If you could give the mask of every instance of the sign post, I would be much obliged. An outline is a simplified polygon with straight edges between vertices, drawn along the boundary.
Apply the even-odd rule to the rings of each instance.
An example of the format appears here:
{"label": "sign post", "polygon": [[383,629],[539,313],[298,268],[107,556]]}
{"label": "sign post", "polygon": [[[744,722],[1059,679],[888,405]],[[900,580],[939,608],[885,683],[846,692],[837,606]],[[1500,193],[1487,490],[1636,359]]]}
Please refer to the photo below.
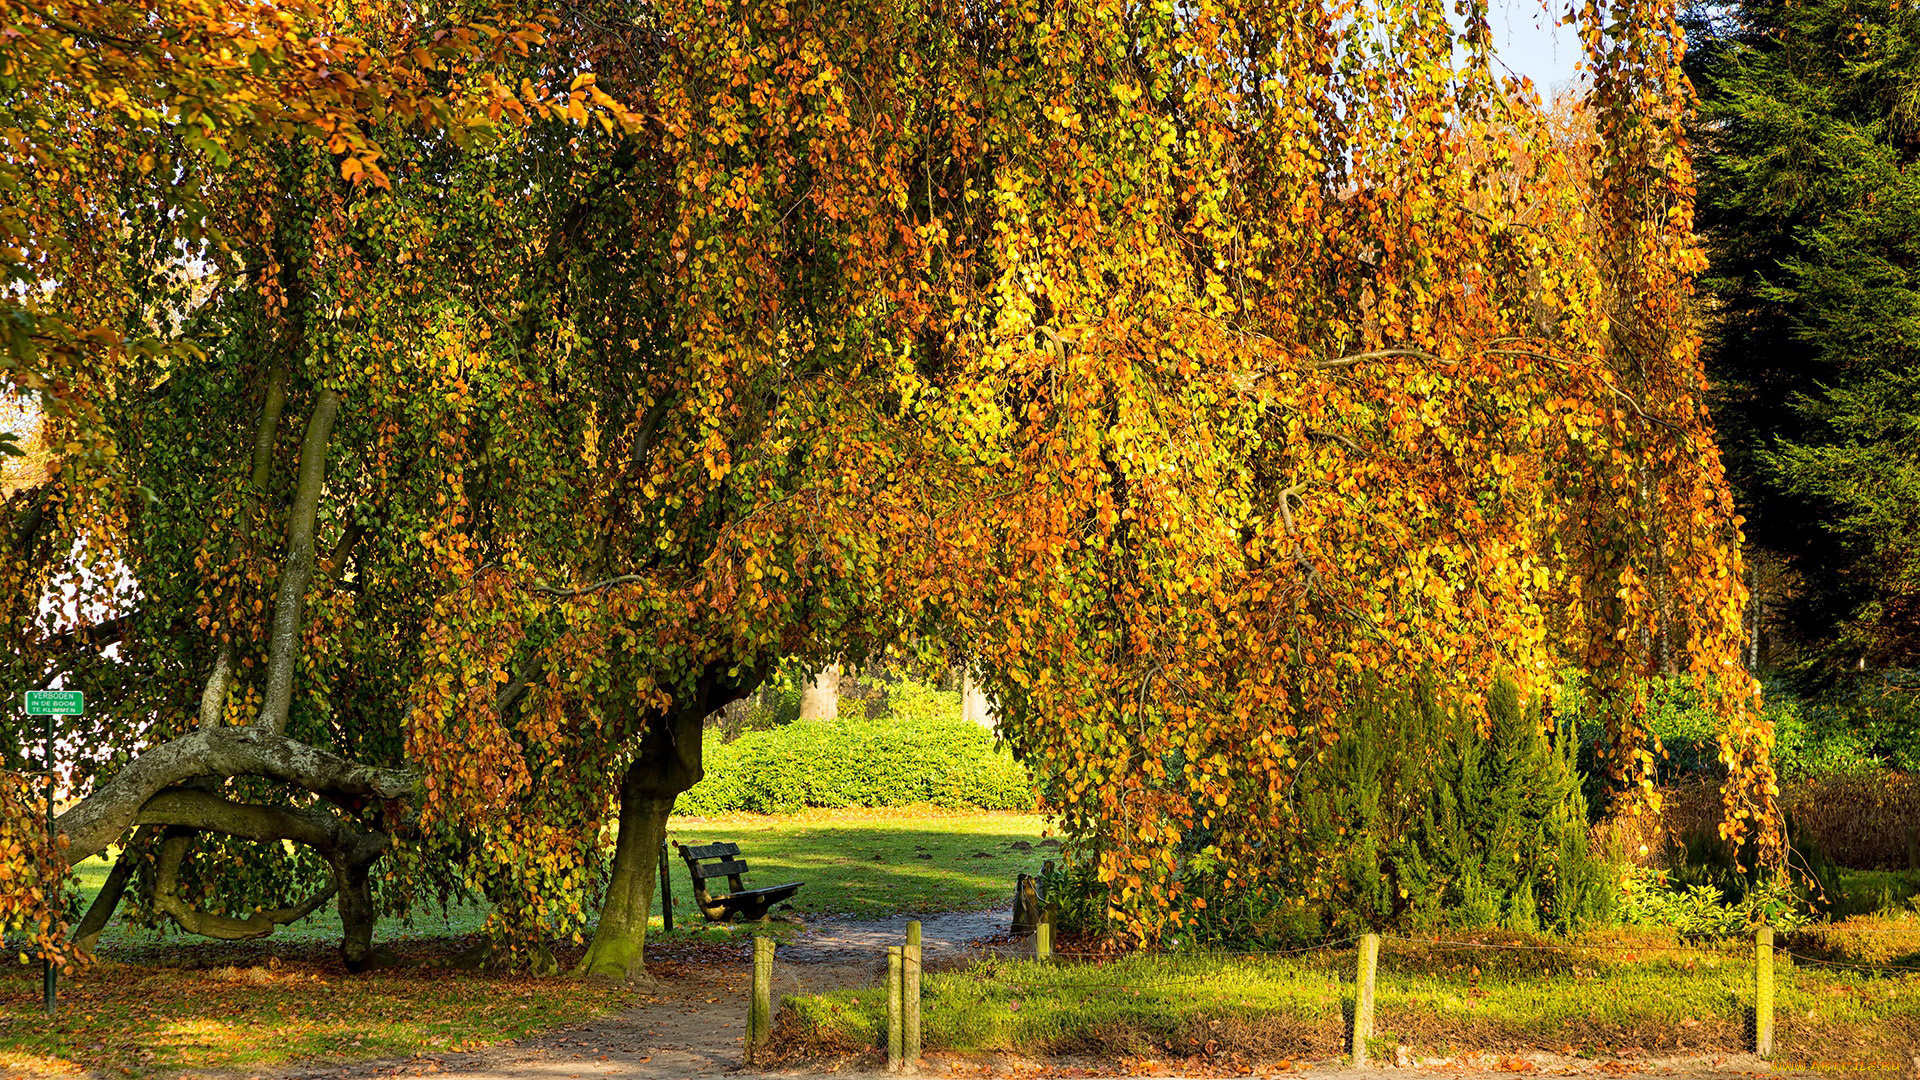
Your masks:
{"label": "sign post", "polygon": [[[44,718],[43,759],[46,783],[45,818],[49,850],[56,850],[57,841],[54,816],[55,774],[53,751],[55,717],[83,715],[84,709],[83,694],[77,691],[45,690],[25,692],[24,711],[28,717],[39,716]],[[51,1016],[57,1007],[57,980],[58,970],[51,957],[43,955],[43,983],[45,1011]]]}

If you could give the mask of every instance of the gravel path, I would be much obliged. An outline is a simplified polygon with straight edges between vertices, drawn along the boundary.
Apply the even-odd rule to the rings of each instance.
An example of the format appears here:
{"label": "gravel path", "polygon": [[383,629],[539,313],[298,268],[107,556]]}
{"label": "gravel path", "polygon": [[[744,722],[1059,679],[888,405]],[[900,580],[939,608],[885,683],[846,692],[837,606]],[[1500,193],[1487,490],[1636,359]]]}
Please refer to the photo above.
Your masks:
{"label": "gravel path", "polygon": [[776,961],[803,964],[844,963],[861,964],[876,956],[883,965],[886,947],[905,942],[908,922],[916,918],[922,922],[922,961],[953,959],[982,951],[981,941],[1007,935],[1011,924],[1011,910],[1004,908],[988,911],[896,916],[882,920],[814,919],[793,943],[779,947]]}

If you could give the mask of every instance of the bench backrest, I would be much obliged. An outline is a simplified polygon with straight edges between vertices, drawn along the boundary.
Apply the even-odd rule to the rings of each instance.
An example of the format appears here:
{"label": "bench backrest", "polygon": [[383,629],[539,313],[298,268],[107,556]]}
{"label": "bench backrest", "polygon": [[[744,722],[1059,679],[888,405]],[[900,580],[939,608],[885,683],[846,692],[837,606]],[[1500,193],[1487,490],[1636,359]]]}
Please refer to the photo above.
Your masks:
{"label": "bench backrest", "polygon": [[[741,888],[740,876],[748,872],[748,865],[737,857],[740,849],[737,844],[724,842],[697,846],[680,846],[680,852],[687,865],[689,874],[698,890],[705,891],[704,881],[718,877],[727,877],[731,886],[737,891]],[[708,860],[716,860],[703,865]]]}

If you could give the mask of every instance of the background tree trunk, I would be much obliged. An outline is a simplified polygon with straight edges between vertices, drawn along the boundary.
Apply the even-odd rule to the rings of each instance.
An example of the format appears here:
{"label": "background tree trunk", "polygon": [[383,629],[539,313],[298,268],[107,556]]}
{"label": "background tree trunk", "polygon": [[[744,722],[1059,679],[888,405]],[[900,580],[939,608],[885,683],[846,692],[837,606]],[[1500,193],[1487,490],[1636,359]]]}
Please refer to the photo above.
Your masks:
{"label": "background tree trunk", "polygon": [[963,718],[990,731],[996,730],[997,718],[992,705],[978,681],[973,678],[971,672],[963,672],[961,687]]}
{"label": "background tree trunk", "polygon": [[829,720],[837,718],[839,691],[842,675],[841,667],[837,662],[827,666],[817,673],[803,691],[798,720]]}

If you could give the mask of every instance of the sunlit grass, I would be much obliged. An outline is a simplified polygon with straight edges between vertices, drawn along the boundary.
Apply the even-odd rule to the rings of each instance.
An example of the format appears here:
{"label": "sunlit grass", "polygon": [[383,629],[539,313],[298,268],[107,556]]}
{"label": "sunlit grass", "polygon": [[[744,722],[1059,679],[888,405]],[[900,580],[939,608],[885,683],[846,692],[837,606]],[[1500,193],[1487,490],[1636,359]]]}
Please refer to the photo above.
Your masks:
{"label": "sunlit grass", "polygon": [[[987,961],[959,971],[929,974],[924,982],[924,1044],[929,1051],[1153,1057],[1211,1054],[1226,1046],[1253,1057],[1327,1059],[1347,1053],[1355,958],[1350,948],[1303,956],[1129,955],[1107,963]],[[1468,1052],[1512,1053],[1540,1049],[1595,1056],[1633,1052],[1736,1053],[1751,1049],[1752,954],[1697,948],[1634,954],[1586,949],[1552,963],[1512,954],[1389,944],[1376,983],[1376,1049],[1442,1058]],[[1871,976],[1793,967],[1784,961],[1777,968],[1776,1044],[1781,1051],[1844,1055],[1909,1053],[1920,1039],[1920,976]],[[885,1008],[882,994],[868,988],[787,998],[780,1030],[788,1052],[861,1053],[878,1045]]]}
{"label": "sunlit grass", "polygon": [[602,982],[413,971],[347,977],[328,974],[316,963],[289,963],[274,971],[266,967],[212,969],[118,967],[84,973],[62,983],[60,1013],[51,1019],[40,1012],[38,975],[12,970],[0,976],[0,1065],[9,1070],[56,1073],[79,1068],[136,1074],[182,1069],[237,1069],[304,1061],[333,1061],[479,1048],[632,1006],[642,995],[628,986]]}
{"label": "sunlit grass", "polygon": [[[102,966],[62,981],[60,1016],[50,1021],[39,1012],[40,984],[37,966],[0,966],[0,1076],[241,1069],[297,1062],[344,1061],[479,1047],[508,1041],[622,1008],[640,999],[635,991],[600,983],[399,969],[358,976],[343,975],[331,955],[340,933],[337,915],[328,909],[258,942],[216,942],[127,925],[117,918],[101,941]],[[669,836],[682,842],[736,841],[753,870],[749,886],[804,880],[797,907],[809,914],[887,914],[992,907],[1010,901],[1015,873],[1036,871],[1051,849],[1041,846],[1042,821],[1030,815],[889,809],[824,811],[779,817],[743,816],[672,821]],[[423,903],[407,921],[382,919],[375,939],[413,960],[446,955],[481,928],[488,909],[476,903],[447,910]],[[650,922],[656,939],[676,946],[733,940],[761,932],[790,938],[796,926],[709,925],[693,910],[691,884],[676,856],[670,863],[678,915],[674,934],[662,937],[657,913]],[[75,868],[82,900],[90,903],[107,877],[110,861],[95,857]]]}
{"label": "sunlit grass", "polygon": [[[789,816],[733,815],[708,819],[674,819],[668,837],[684,843],[735,841],[752,870],[749,887],[805,881],[793,904],[801,912],[882,915],[895,913],[985,909],[1011,903],[1015,875],[1022,872],[1036,873],[1051,851],[1042,839],[1043,819],[1033,815],[893,808],[882,810],[817,810]],[[691,886],[677,857],[673,859],[675,898],[691,913]]]}

